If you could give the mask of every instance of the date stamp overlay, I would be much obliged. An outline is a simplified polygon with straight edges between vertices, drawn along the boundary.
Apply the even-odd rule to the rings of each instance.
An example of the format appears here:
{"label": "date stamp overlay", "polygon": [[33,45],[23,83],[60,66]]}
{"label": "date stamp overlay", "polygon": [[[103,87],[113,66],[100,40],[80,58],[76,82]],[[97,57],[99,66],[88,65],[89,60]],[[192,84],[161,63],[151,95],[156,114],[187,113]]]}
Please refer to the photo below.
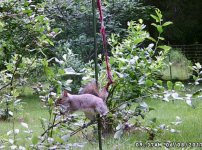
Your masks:
{"label": "date stamp overlay", "polygon": [[147,143],[143,142],[136,142],[135,145],[135,147],[143,148],[146,147],[144,148],[148,147],[148,148],[150,147],[153,148],[151,147],[156,148],[160,147],[173,148],[202,148],[202,142],[145,142]]}

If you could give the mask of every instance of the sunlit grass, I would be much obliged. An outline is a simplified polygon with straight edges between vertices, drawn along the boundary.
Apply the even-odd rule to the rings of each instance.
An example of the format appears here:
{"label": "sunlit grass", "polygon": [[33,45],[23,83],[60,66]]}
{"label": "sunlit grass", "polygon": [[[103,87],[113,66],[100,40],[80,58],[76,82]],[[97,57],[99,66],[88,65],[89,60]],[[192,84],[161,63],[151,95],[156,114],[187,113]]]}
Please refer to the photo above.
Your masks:
{"label": "sunlit grass", "polygon": [[[13,127],[20,130],[19,135],[16,136],[19,137],[24,137],[27,135],[22,131],[27,129],[21,125],[21,122],[27,123],[29,127],[29,129],[33,130],[33,132],[37,135],[39,135],[43,130],[41,127],[40,118],[47,118],[48,114],[48,112],[46,108],[43,108],[38,97],[39,96],[32,95],[28,95],[30,96],[24,96],[20,98],[24,99],[22,101],[23,108],[22,112],[17,112],[17,114],[14,114],[15,118],[12,118],[8,121],[0,121],[0,137],[6,137],[7,132],[13,129]],[[14,124],[13,123],[13,119],[15,119]]]}
{"label": "sunlit grass", "polygon": [[161,139],[168,141],[189,142],[202,142],[201,140],[202,134],[202,120],[201,116],[202,110],[202,104],[200,100],[199,100],[194,103],[197,107],[194,109],[186,104],[185,102],[181,101],[176,101],[173,103],[169,103],[157,101],[150,101],[148,102],[151,107],[157,108],[154,111],[150,112],[147,116],[148,119],[154,117],[156,117],[160,124],[164,123],[169,125],[171,122],[175,121],[175,117],[178,116],[181,118],[182,122],[180,125],[174,126],[172,127],[180,131],[180,133],[168,133],[170,132],[158,137]]}
{"label": "sunlit grass", "polygon": [[[186,104],[185,102],[181,101],[175,101],[174,103],[170,102],[164,102],[157,100],[147,100],[147,103],[152,107],[156,109],[148,113],[145,119],[145,123],[152,119],[153,118],[157,118],[157,121],[156,126],[161,125],[159,124],[164,124],[168,125],[174,129],[179,131],[179,133],[172,133],[168,131],[165,132],[161,134],[157,134],[153,141],[148,141],[151,142],[159,142],[163,144],[168,141],[173,142],[183,142],[187,143],[192,142],[200,142],[201,144],[202,134],[202,120],[201,116],[202,110],[202,104],[200,100],[195,101],[196,108],[194,109]],[[136,142],[141,141],[146,141],[148,137],[149,136],[145,133],[138,131],[139,132],[128,133],[123,136],[120,140],[114,140],[112,136],[104,139],[103,142],[103,149],[114,150],[114,149],[121,150],[131,150],[140,149],[140,147],[135,147]],[[87,150],[94,149],[94,150],[98,149],[98,145],[96,144],[93,145],[88,143],[84,149]],[[176,126],[170,123],[175,121],[176,120],[176,116],[180,117],[182,121],[182,123]],[[195,147],[191,149],[199,149],[199,147]],[[141,149],[145,149],[147,148],[143,148]],[[151,146],[150,148],[147,149],[151,149]]]}
{"label": "sunlit grass", "polygon": [[[202,111],[202,104],[200,99],[194,102],[196,108],[194,109],[186,104],[185,102],[181,101],[175,101],[174,103],[170,102],[169,103],[158,100],[146,100],[149,106],[155,109],[148,113],[143,121],[146,124],[150,120],[155,117],[157,120],[156,126],[161,124],[165,124],[170,126],[175,129],[180,131],[179,133],[175,133],[165,132],[161,134],[157,134],[153,141],[167,142],[165,141],[178,142],[201,142],[202,136],[202,121],[201,117]],[[24,110],[16,116],[15,121],[15,128],[20,129],[20,131],[24,131],[24,127],[19,122],[24,122],[28,124],[30,129],[32,129],[35,135],[40,135],[43,131],[40,121],[40,117],[48,118],[48,113],[47,109],[43,107],[38,97],[31,94],[22,97],[23,101]],[[148,137],[147,133],[139,132],[126,133],[122,138],[118,140],[114,140],[112,135],[103,139],[103,149],[114,150],[114,149],[121,150],[129,150],[140,149],[134,146],[137,141],[146,141]],[[80,143],[81,142],[85,142],[87,143],[83,149],[86,150],[95,150],[99,148],[97,142],[90,142],[83,137],[81,133],[77,134],[70,139],[70,143],[76,142]],[[0,121],[0,138],[5,137],[7,132],[12,129],[13,126],[12,121],[3,122],[5,121]],[[177,115],[182,119],[182,124],[175,126],[172,125],[171,122],[175,121]],[[88,131],[87,135],[95,141],[96,141],[96,135],[93,135],[92,130],[86,130]],[[18,136],[22,137],[26,137],[25,133],[21,132]]]}

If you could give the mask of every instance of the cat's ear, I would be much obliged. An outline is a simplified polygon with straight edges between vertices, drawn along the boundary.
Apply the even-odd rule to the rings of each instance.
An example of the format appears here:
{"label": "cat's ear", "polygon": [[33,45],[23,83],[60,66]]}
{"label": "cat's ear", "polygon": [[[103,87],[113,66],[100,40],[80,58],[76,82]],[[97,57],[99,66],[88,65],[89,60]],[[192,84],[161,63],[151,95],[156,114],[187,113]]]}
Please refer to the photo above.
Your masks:
{"label": "cat's ear", "polygon": [[68,92],[69,91],[65,90],[63,92],[63,97],[68,97]]}

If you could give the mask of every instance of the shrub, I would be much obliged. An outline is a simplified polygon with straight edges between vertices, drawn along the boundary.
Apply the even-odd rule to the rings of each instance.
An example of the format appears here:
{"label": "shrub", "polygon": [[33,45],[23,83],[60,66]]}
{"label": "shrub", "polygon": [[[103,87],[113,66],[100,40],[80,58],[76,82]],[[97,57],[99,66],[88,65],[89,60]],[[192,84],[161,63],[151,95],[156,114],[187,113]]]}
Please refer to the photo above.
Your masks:
{"label": "shrub", "polygon": [[[117,130],[115,134],[115,138],[119,138],[122,134],[125,126],[125,124],[129,123],[132,118],[136,120],[134,124],[138,123],[142,118],[143,120],[146,113],[152,109],[144,102],[144,98],[156,96],[154,93],[157,93],[163,90],[162,84],[163,83],[156,78],[156,74],[160,72],[162,68],[164,59],[166,55],[169,51],[170,47],[165,45],[157,45],[164,39],[160,36],[163,31],[164,27],[172,23],[170,22],[162,23],[162,16],[160,11],[156,9],[156,15],[151,16],[157,21],[151,25],[155,26],[159,34],[158,40],[153,39],[150,35],[146,30],[142,20],[141,19],[137,22],[133,21],[129,22],[128,23],[127,37],[120,39],[119,35],[112,35],[110,40],[109,40],[112,47],[112,55],[110,58],[110,62],[112,70],[115,83],[111,90],[107,103],[111,111],[108,118],[110,123],[108,126],[110,129]],[[106,77],[105,63],[104,61],[100,68],[99,81],[105,81]],[[93,73],[93,69],[90,69],[93,65],[90,63],[86,70],[87,78],[91,78]],[[132,103],[136,103],[135,107],[130,107]],[[113,127],[109,127],[111,124]]]}

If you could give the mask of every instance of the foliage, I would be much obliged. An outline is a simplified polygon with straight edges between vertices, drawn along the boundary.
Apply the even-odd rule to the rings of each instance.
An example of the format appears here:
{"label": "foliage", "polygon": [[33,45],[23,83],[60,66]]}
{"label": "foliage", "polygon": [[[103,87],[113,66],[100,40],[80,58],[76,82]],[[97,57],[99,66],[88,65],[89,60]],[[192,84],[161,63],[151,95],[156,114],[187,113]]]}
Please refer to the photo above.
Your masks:
{"label": "foliage", "polygon": [[[56,1],[50,0],[52,1],[47,1],[46,10],[47,15],[54,21],[51,25],[54,27],[61,28],[63,32],[56,38],[57,40],[65,43],[68,41],[70,45],[69,48],[73,50],[73,53],[79,54],[84,61],[84,62],[88,62],[90,60],[94,58],[93,37],[92,10],[92,6],[91,1],[85,0],[72,0],[66,1],[64,0]],[[118,33],[125,34],[126,26],[127,21],[133,20],[137,20],[140,16],[145,19],[147,19],[149,15],[152,8],[148,6],[144,6],[140,1],[130,0],[117,0],[112,2],[110,1],[103,1],[104,18],[106,26],[107,34],[109,35],[112,33]],[[102,51],[101,40],[100,36],[97,36],[99,53],[103,53]],[[99,19],[97,19],[97,31],[99,31],[99,24]],[[97,18],[99,17],[97,14]]]}
{"label": "foliage", "polygon": [[67,68],[71,68],[76,72],[82,72],[83,66],[84,68],[83,62],[82,62],[80,57],[72,52],[72,50],[68,47],[70,47],[69,43],[59,43],[57,47],[55,49],[55,54],[56,56],[55,61],[59,64],[61,69],[63,68],[63,69]]}
{"label": "foliage", "polygon": [[[53,44],[48,35],[51,31],[49,24],[49,19],[44,15],[43,10],[43,3],[37,3],[35,4],[31,2],[21,1],[23,2],[13,1],[8,1],[10,2],[5,1],[0,4],[1,11],[0,16],[0,21],[2,25],[0,34],[1,38],[0,43],[0,56],[1,62],[0,66],[1,72],[0,71],[1,77],[0,81],[1,83],[0,93],[5,93],[2,99],[5,100],[9,97],[13,97],[14,90],[17,96],[20,91],[16,91],[17,87],[22,86],[25,84],[30,73],[36,65],[36,63],[41,56],[46,57],[47,46]],[[5,109],[7,113],[10,112],[9,109],[10,108],[9,103],[15,103],[14,99],[7,103]],[[6,113],[7,118],[9,117]]]}
{"label": "foliage", "polygon": [[[163,62],[166,55],[169,51],[170,47],[165,45],[158,45],[164,38],[161,37],[161,34],[166,26],[172,23],[168,22],[162,23],[162,15],[160,11],[156,9],[156,14],[151,17],[155,19],[156,23],[151,24],[156,27],[157,31],[159,32],[159,36],[157,40],[153,39],[145,29],[146,26],[143,24],[143,20],[141,19],[137,22],[132,21],[128,23],[128,35],[119,43],[119,36],[112,34],[110,41],[112,48],[112,55],[110,58],[110,63],[113,71],[113,75],[115,82],[114,88],[112,87],[108,102],[107,102],[112,114],[109,115],[113,121],[113,126],[126,123],[132,118],[136,118],[137,120],[140,115],[143,119],[146,112],[152,110],[144,101],[144,97],[151,97],[155,96],[154,93],[158,93],[164,90],[161,80],[156,79],[156,74],[157,76],[163,66]],[[101,82],[104,77],[105,79],[105,63],[100,68],[100,72],[99,78]],[[134,102],[138,104],[135,109],[131,109],[130,106],[131,102]],[[88,76],[84,79],[92,77],[88,71],[90,71],[90,67],[86,69]],[[115,137],[120,136],[122,132],[120,132],[115,134]],[[128,104],[129,106],[129,110],[126,109]],[[118,107],[118,110],[114,109]]]}
{"label": "foliage", "polygon": [[[3,24],[3,28],[2,28],[0,33],[1,35],[1,43],[0,47],[1,55],[1,62],[7,61],[8,62],[11,58],[13,54],[21,54],[21,55],[29,57],[34,55],[44,55],[47,50],[46,45],[53,45],[53,44],[48,36],[51,31],[49,21],[49,19],[44,15],[43,10],[43,3],[38,3],[35,5],[30,2],[22,2],[12,1],[10,2],[2,2],[1,5],[1,23]],[[1,69],[5,67],[1,64]]]}
{"label": "foliage", "polygon": [[[151,16],[156,22],[151,24],[156,28],[159,34],[157,40],[151,37],[145,29],[145,26],[140,18],[139,22],[132,21],[128,23],[128,33],[127,37],[120,42],[119,35],[112,35],[110,42],[112,46],[112,55],[110,58],[110,62],[115,82],[114,86],[111,89],[109,98],[107,102],[110,111],[107,122],[112,122],[108,124],[108,126],[112,125],[111,130],[116,131],[114,137],[119,139],[127,128],[132,129],[135,127],[139,127],[145,130],[149,135],[150,140],[154,139],[156,135],[162,133],[162,129],[161,126],[157,127],[153,125],[154,121],[150,126],[141,123],[148,111],[154,110],[150,107],[143,100],[148,97],[156,99],[160,99],[168,102],[170,101],[181,100],[185,101],[190,106],[194,107],[192,102],[194,98],[195,93],[199,94],[197,97],[201,95],[201,90],[185,94],[187,90],[181,82],[177,82],[167,81],[166,85],[159,79],[159,75],[161,75],[161,71],[165,66],[166,58],[169,53],[170,47],[165,45],[159,45],[164,39],[161,35],[163,32],[165,27],[173,23],[170,22],[163,22],[162,16],[161,12],[157,8],[156,14]],[[100,68],[99,80],[103,82],[107,78],[105,74],[105,61],[103,64],[99,66]],[[91,69],[90,69],[93,65],[90,63],[86,70],[87,75],[84,79],[91,79],[93,74]],[[198,73],[195,78],[196,79],[200,80],[200,65],[198,64],[192,69],[196,69]],[[177,130],[165,128],[171,132],[175,132]],[[134,101],[136,104],[134,109]],[[104,85],[106,83],[101,83]]]}
{"label": "foliage", "polygon": [[[61,32],[58,28],[52,29],[50,28],[51,21],[44,12],[45,3],[41,2],[23,1],[5,1],[0,4],[1,10],[0,17],[1,27],[0,34],[1,38],[0,43],[0,57],[1,61],[0,64],[1,76],[0,81],[1,85],[0,90],[1,93],[11,93],[15,89],[22,87],[28,84],[32,86],[43,86],[41,83],[36,82],[49,82],[50,88],[46,88],[46,91],[50,92],[52,87],[56,92],[60,92],[63,83],[58,81],[63,77],[61,76],[69,73],[69,70],[65,71],[66,68],[71,66],[77,71],[81,69],[82,63],[79,58],[74,55],[64,42],[62,46],[59,42],[57,47],[53,48],[54,44],[52,40]],[[1,105],[4,113],[4,108],[8,109],[9,105]],[[3,101],[0,103],[4,103],[6,98],[2,97]],[[70,74],[75,75],[76,71]],[[63,64],[59,63],[63,60]],[[21,91],[16,91],[19,93]],[[60,68],[56,67],[59,66]]]}
{"label": "foliage", "polygon": [[54,21],[52,24],[53,27],[62,28],[62,33],[55,39],[61,42],[62,43],[60,44],[69,42],[70,46],[69,48],[73,49],[74,54],[75,53],[80,54],[84,60],[91,58],[92,58],[93,48],[93,44],[89,44],[94,42],[93,41],[92,25],[91,18],[92,20],[91,11],[91,1],[84,0],[80,0],[74,1],[76,0],[65,1],[67,0],[56,1],[50,0],[52,1],[47,1],[46,8],[45,10],[47,15]]}
{"label": "foliage", "polygon": [[119,33],[125,35],[125,33],[124,33],[127,29],[127,22],[133,20],[137,20],[140,18],[141,18],[146,21],[149,20],[150,20],[150,15],[153,10],[154,7],[153,7],[149,5],[144,5],[142,0],[137,1],[135,0],[117,0],[112,2],[107,0],[105,1],[106,9],[105,7],[106,15],[106,26],[109,32],[110,33],[114,33],[118,34]]}
{"label": "foliage", "polygon": [[[63,75],[69,74],[69,70],[65,71],[66,67],[71,66],[78,70],[82,65],[81,61],[72,53],[70,49],[67,49],[67,45],[63,44],[56,47],[54,52],[52,39],[61,31],[57,28],[51,29],[50,25],[51,21],[47,17],[44,12],[45,3],[41,2],[23,1],[6,1],[1,3],[1,30],[0,34],[1,38],[0,42],[1,60],[0,81],[1,85],[0,90],[2,94],[0,103],[1,119],[11,120],[13,125],[12,128],[4,139],[5,143],[1,148],[18,149],[36,148],[40,149],[54,144],[51,139],[52,134],[48,133],[48,138],[38,137],[29,129],[28,124],[22,122],[22,124],[25,128],[24,132],[28,133],[26,137],[26,143],[20,144],[21,138],[19,135],[21,131],[15,128],[16,114],[21,108],[21,100],[19,99],[21,92],[21,87],[30,86],[36,86],[37,94],[41,94],[41,98],[44,100],[49,112],[49,119],[42,119],[42,126],[44,129],[50,127],[51,123],[54,122],[54,108],[54,99],[57,93],[61,92],[61,88],[65,84],[62,80]],[[77,72],[71,72],[71,75],[75,75]],[[45,143],[43,144],[44,139],[49,141]],[[66,83],[66,84],[70,85],[70,82]],[[67,55],[63,53],[68,52]],[[36,83],[40,81],[43,83]],[[63,61],[63,63],[59,62]]]}

